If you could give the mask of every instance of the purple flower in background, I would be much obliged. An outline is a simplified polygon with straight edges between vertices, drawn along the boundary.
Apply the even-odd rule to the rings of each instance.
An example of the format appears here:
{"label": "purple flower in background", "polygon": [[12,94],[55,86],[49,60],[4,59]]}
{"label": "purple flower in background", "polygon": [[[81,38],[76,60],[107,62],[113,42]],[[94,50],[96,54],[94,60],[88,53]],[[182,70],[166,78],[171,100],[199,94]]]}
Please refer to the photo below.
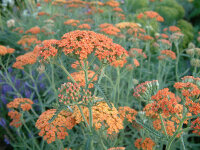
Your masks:
{"label": "purple flower in background", "polygon": [[20,82],[21,84],[20,80],[16,80],[15,85],[16,88],[19,89],[21,85]]}
{"label": "purple flower in background", "polygon": [[2,94],[1,97],[2,102],[5,104],[7,104],[8,103],[4,94]]}
{"label": "purple flower in background", "polygon": [[8,92],[12,92],[13,90],[11,86],[7,84],[4,84],[2,87],[2,93],[6,94]]}
{"label": "purple flower in background", "polygon": [[9,69],[8,67],[8,72],[11,73],[13,69],[10,67]]}
{"label": "purple flower in background", "polygon": [[4,141],[8,146],[10,143],[10,142],[7,136],[5,134],[4,137]]}
{"label": "purple flower in background", "polygon": [[4,129],[6,125],[6,122],[4,118],[0,118],[0,124]]}
{"label": "purple flower in background", "polygon": [[31,92],[27,89],[25,89],[25,96],[26,98],[30,98],[31,96]]}

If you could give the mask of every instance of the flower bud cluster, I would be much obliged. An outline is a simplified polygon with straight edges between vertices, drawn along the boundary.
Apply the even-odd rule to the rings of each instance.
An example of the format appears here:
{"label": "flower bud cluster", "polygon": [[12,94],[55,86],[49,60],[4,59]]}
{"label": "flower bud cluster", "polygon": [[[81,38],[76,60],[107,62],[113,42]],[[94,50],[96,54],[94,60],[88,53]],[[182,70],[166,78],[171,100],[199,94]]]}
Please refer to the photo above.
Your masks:
{"label": "flower bud cluster", "polygon": [[138,99],[146,100],[150,100],[152,95],[154,95],[157,91],[159,89],[159,85],[158,80],[154,80],[152,81],[147,81],[138,85],[134,90],[133,96],[134,96]]}

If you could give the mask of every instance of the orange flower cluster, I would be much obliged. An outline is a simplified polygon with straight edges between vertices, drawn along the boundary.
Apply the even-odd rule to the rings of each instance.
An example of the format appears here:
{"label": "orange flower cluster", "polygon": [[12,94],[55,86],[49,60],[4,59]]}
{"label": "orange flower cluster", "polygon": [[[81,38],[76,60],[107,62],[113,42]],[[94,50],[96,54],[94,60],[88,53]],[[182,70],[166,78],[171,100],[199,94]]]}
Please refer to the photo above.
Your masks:
{"label": "orange flower cluster", "polygon": [[12,119],[13,119],[11,123],[10,121],[10,126],[13,126],[17,128],[21,126],[22,125],[21,120],[21,113],[20,113],[17,111],[13,110],[8,112],[8,116]]}
{"label": "orange flower cluster", "polygon": [[[71,73],[72,78],[82,87],[85,87],[86,83],[85,79],[85,75],[84,71],[81,71],[77,72]],[[95,73],[94,71],[88,70],[88,81],[92,78]],[[97,81],[98,77],[97,74],[93,79],[92,81]],[[91,82],[88,87],[89,88],[93,88],[93,86],[94,86]],[[69,76],[68,79],[70,79]]]}
{"label": "orange flower cluster", "polygon": [[179,28],[175,26],[170,26],[169,29],[169,31],[174,32],[180,32],[181,31],[180,28]]}
{"label": "orange flower cluster", "polygon": [[126,118],[128,122],[132,123],[133,121],[134,119],[135,121],[135,116],[137,115],[137,111],[136,110],[131,108],[127,106],[123,106],[125,107],[120,107],[119,106],[118,111],[120,115],[121,120],[125,121],[123,120]]}
{"label": "orange flower cluster", "polygon": [[29,50],[30,46],[34,44],[38,44],[42,41],[39,41],[35,35],[25,35],[16,43],[23,46],[24,50]]}
{"label": "orange flower cluster", "polygon": [[53,57],[57,55],[58,51],[58,49],[56,48],[59,41],[54,39],[49,39],[51,40],[44,40],[41,45],[39,45],[40,56],[43,61],[45,61],[49,59],[51,58],[49,57]]}
{"label": "orange flower cluster", "polygon": [[147,81],[138,85],[138,87],[137,85],[135,89],[134,87],[134,91],[133,96],[134,96],[139,99],[145,99],[143,100],[149,99],[149,95],[153,95],[155,91],[156,92],[158,89],[158,87],[159,85],[157,80],[152,80],[154,81]]}
{"label": "orange flower cluster", "polygon": [[36,26],[37,27],[33,27],[26,31],[25,33],[28,34],[28,33],[35,34],[39,34],[40,32],[40,27]]}
{"label": "orange flower cluster", "polygon": [[60,86],[62,87],[58,89],[59,91],[59,96],[58,94],[59,101],[60,103],[69,104],[74,102],[75,101],[77,102],[81,96],[80,93],[80,86],[76,83],[74,84],[70,82],[66,83],[65,83]]}
{"label": "orange flower cluster", "polygon": [[118,60],[125,60],[127,55],[127,51],[121,46],[117,44],[113,43],[112,39],[111,39],[104,35],[96,33],[92,31],[83,31],[77,30],[64,34],[62,38],[59,42],[59,46],[65,54],[79,59],[82,60],[87,59],[90,54],[94,52],[94,56],[95,54],[99,60],[105,63],[110,63],[114,62]]}
{"label": "orange flower cluster", "polygon": [[159,113],[159,112],[161,113],[162,112],[165,116],[169,116],[170,114],[174,114],[178,112],[178,109],[175,107],[178,103],[180,99],[177,97],[176,97],[174,93],[170,92],[168,88],[163,88],[165,89],[160,90],[154,95],[150,98],[153,100],[154,100],[152,107],[152,110]]}
{"label": "orange flower cluster", "polygon": [[44,140],[47,140],[47,143],[51,143],[57,139],[65,139],[66,136],[68,136],[67,129],[69,130],[73,128],[76,124],[75,120],[72,116],[72,113],[65,110],[63,110],[57,115],[55,119],[51,122],[50,121],[55,114],[56,113],[56,109],[51,109],[42,113],[39,117],[35,125],[39,130],[42,130],[39,132],[39,136],[43,136]]}
{"label": "orange flower cluster", "polygon": [[17,32],[21,34],[25,32],[24,31],[22,27],[18,27],[16,28],[11,31],[16,32]]}
{"label": "orange flower cluster", "polygon": [[109,35],[112,35],[117,36],[117,35],[120,31],[121,30],[116,27],[112,25],[109,26],[101,29],[100,31]]}
{"label": "orange flower cluster", "polygon": [[115,25],[115,26],[120,29],[129,28],[137,28],[140,26],[136,23],[132,22],[121,22]]}
{"label": "orange flower cluster", "polygon": [[64,22],[65,25],[77,26],[78,23],[79,25],[80,21],[78,20],[70,19]]}
{"label": "orange flower cluster", "polygon": [[133,27],[127,30],[127,32],[128,34],[133,35],[134,35],[134,37],[141,39],[143,39],[141,38],[145,35],[143,34],[147,32],[142,28],[138,27]]}
{"label": "orange flower cluster", "polygon": [[133,61],[133,63],[135,66],[136,67],[140,66],[140,64],[138,60],[134,58]]}
{"label": "orange flower cluster", "polygon": [[2,45],[0,45],[0,55],[3,55],[10,54],[14,53],[15,49],[11,48],[8,48]]}
{"label": "orange flower cluster", "polygon": [[16,109],[20,108],[24,111],[27,111],[31,109],[32,107],[33,101],[27,98],[15,98],[13,101],[7,104],[7,108],[15,108]]}
{"label": "orange flower cluster", "polygon": [[20,69],[24,69],[24,68],[23,66],[31,64],[31,65],[37,62],[37,60],[39,53],[39,48],[37,45],[32,52],[25,53],[24,55],[21,55],[16,58],[16,61],[13,65],[14,68]]}
{"label": "orange flower cluster", "polygon": [[143,51],[142,53],[142,49],[135,48],[131,48],[129,51],[129,56],[132,57],[136,57],[140,56],[144,58],[147,58],[147,56]]}
{"label": "orange flower cluster", "polygon": [[[173,136],[173,135],[176,130],[177,126],[174,125],[176,124],[172,121],[168,120],[167,121],[163,121],[164,123],[164,124],[166,131],[169,136]],[[161,121],[160,119],[155,119],[157,120],[153,121],[153,126],[156,130],[161,131],[162,130]],[[162,131],[163,134],[166,132]]]}
{"label": "orange flower cluster", "polygon": [[144,13],[140,13],[137,17],[139,19],[144,18],[151,19],[155,18],[158,22],[164,22],[164,18],[157,13],[158,12],[150,11],[145,11]]}
{"label": "orange flower cluster", "polygon": [[111,147],[113,148],[109,148],[108,150],[125,150],[125,147]]}
{"label": "orange flower cluster", "polygon": [[137,139],[134,144],[136,148],[144,150],[153,150],[153,147],[156,145],[154,141],[150,138],[144,138],[146,139],[139,138],[141,139]]}
{"label": "orange flower cluster", "polygon": [[[92,106],[93,124],[93,125],[96,129],[97,130],[101,128],[103,126],[107,128],[107,134],[111,134],[118,133],[120,129],[123,129],[123,121],[118,116],[118,112],[116,108],[115,108],[113,104],[112,103],[112,108],[109,107],[106,102],[100,101],[102,102],[98,102],[93,106]],[[72,116],[75,118],[77,124],[78,123],[83,122],[84,120],[80,112],[80,111],[76,105],[74,108],[74,112]],[[83,106],[81,106],[84,115],[88,123],[89,123],[89,111],[87,107]]]}
{"label": "orange flower cluster", "polygon": [[121,8],[117,7],[113,8],[113,11],[118,12],[123,12],[123,10]]}
{"label": "orange flower cluster", "polygon": [[195,133],[199,135],[200,135],[200,117],[199,117],[193,121],[192,124],[191,128],[195,129],[194,130],[193,133]]}
{"label": "orange flower cluster", "polygon": [[120,3],[114,0],[110,0],[106,2],[105,5],[112,7],[119,7],[120,4],[118,4]]}
{"label": "orange flower cluster", "polygon": [[174,85],[175,88],[181,91],[182,95],[186,97],[195,97],[200,95],[200,90],[197,85],[193,84],[195,83],[187,82],[186,83],[180,82],[176,82]]}
{"label": "orange flower cluster", "polygon": [[[22,111],[27,111],[31,109],[32,107],[33,101],[27,98],[15,98],[13,101],[7,104],[7,108],[12,109],[20,109],[21,107]],[[13,126],[17,128],[21,126],[22,125],[21,120],[21,113],[20,113],[16,110],[12,110],[8,112],[8,116],[12,119],[13,119],[11,123],[10,122],[10,126]]]}
{"label": "orange flower cluster", "polygon": [[89,24],[82,24],[78,26],[78,28],[83,29],[89,29],[90,31],[91,27]]}
{"label": "orange flower cluster", "polygon": [[41,11],[42,12],[38,12],[38,16],[46,16],[44,15],[48,16],[51,15],[49,13]]}
{"label": "orange flower cluster", "polygon": [[161,50],[161,54],[163,54],[160,56],[164,56],[161,58],[165,58],[168,57],[174,60],[176,59],[176,55],[173,51],[169,50]]}

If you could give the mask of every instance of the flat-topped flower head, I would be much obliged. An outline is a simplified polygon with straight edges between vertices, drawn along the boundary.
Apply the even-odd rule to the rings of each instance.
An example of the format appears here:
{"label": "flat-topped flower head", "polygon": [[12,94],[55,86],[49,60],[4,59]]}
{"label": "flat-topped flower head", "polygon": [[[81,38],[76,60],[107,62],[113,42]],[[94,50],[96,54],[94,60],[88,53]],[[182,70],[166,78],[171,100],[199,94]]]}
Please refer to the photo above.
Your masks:
{"label": "flat-topped flower head", "polygon": [[176,97],[174,93],[170,92],[168,88],[163,88],[165,89],[160,90],[154,95],[150,98],[154,101],[152,106],[152,110],[156,112],[166,114],[164,115],[169,116],[171,114],[177,113],[178,110],[177,107],[175,107],[178,103],[180,99],[177,97]]}
{"label": "flat-topped flower head", "polygon": [[[200,95],[200,91],[199,87],[195,83],[194,81],[194,83],[188,82],[176,82],[174,85],[174,86],[177,90],[181,91],[182,95],[186,97],[192,97],[190,98],[194,97],[194,98],[199,96]],[[182,78],[187,81],[186,79],[188,78]]]}
{"label": "flat-topped flower head", "polygon": [[50,121],[55,114],[56,113],[56,109],[51,109],[42,113],[39,117],[35,125],[40,131],[39,134],[39,136],[43,136],[43,139],[48,141],[47,142],[47,143],[51,143],[57,139],[65,139],[66,136],[68,136],[68,134],[67,130],[69,130],[73,128],[76,124],[75,120],[72,116],[72,113],[65,110],[63,110],[57,115],[55,119],[51,122]]}
{"label": "flat-topped flower head", "polygon": [[165,59],[163,58],[169,58],[173,60],[177,59],[176,58],[176,56],[175,52],[174,52],[170,50],[161,50],[160,54],[161,53],[160,57],[161,56],[164,56],[161,58]]}
{"label": "flat-topped flower head", "polygon": [[62,39],[59,42],[58,47],[61,48],[65,55],[75,58],[75,59],[84,60],[88,58],[90,54],[94,54],[101,62],[106,63],[111,63],[117,60],[123,60],[127,55],[127,51],[121,46],[117,44],[113,43],[112,39],[111,39],[106,36],[102,34],[96,33],[92,31],[85,31],[75,30],[77,31],[72,31],[63,35]]}
{"label": "flat-topped flower head", "polygon": [[155,19],[159,22],[164,22],[164,18],[157,13],[158,12],[150,11],[146,11],[143,13],[138,14],[137,18],[139,19],[144,18],[151,19]]}
{"label": "flat-topped flower head", "polygon": [[2,54],[2,56],[7,54],[11,54],[15,52],[15,49],[6,47],[2,45],[0,45],[0,57]]}
{"label": "flat-topped flower head", "polygon": [[40,50],[39,49],[40,53],[40,57],[42,61],[46,61],[51,58],[56,56],[58,52],[58,50],[57,45],[59,41],[54,39],[49,39],[51,40],[44,40],[38,47]]}
{"label": "flat-topped flower head", "polygon": [[147,58],[147,55],[141,50],[143,49],[135,48],[131,48],[129,51],[129,56],[132,57],[138,57]]}
{"label": "flat-topped flower head", "polygon": [[114,0],[110,0],[106,2],[105,5],[112,7],[119,7],[120,3]]}
{"label": "flat-topped flower head", "polygon": [[29,65],[35,64],[37,62],[38,54],[37,52],[33,51],[31,52],[26,53],[23,55],[21,55],[16,58],[16,61],[13,65],[14,68],[20,69],[24,69],[24,66]]}
{"label": "flat-topped flower head", "polygon": [[125,150],[125,147],[112,147],[107,150]]}
{"label": "flat-topped flower head", "polygon": [[120,116],[120,117],[124,122],[124,119],[127,119],[127,121],[132,123],[135,119],[136,114],[137,116],[137,111],[134,109],[127,106],[123,106],[125,107],[119,107],[118,109]]}
{"label": "flat-topped flower head", "polygon": [[7,108],[11,109],[11,108],[15,109],[13,108],[17,109],[21,108],[23,111],[27,111],[31,109],[32,107],[33,101],[27,98],[15,98],[13,101],[7,104]]}
{"label": "flat-topped flower head", "polygon": [[154,146],[156,145],[154,141],[150,138],[146,137],[148,138],[142,139],[143,138],[136,139],[136,141],[134,143],[135,147],[140,150],[140,149],[145,150],[153,150]]}
{"label": "flat-topped flower head", "polygon": [[12,119],[14,119],[10,122],[10,126],[13,126],[17,128],[21,126],[22,125],[21,118],[21,113],[19,113],[19,112],[15,110],[12,110],[8,112],[8,116]]}
{"label": "flat-topped flower head", "polygon": [[[110,108],[106,102],[102,101],[99,102],[96,102],[96,104],[92,106],[93,124],[94,128],[95,126],[96,130],[99,130],[101,128],[106,128],[107,132],[107,134],[115,134],[119,132],[119,130],[124,128],[123,126],[123,122],[118,115],[119,115],[118,111],[117,110],[112,103],[112,108]],[[82,116],[80,111],[77,106],[75,106],[73,114],[73,116],[76,120],[76,123],[79,123],[84,121],[83,117]],[[89,123],[89,112],[88,108],[89,107],[81,106],[84,115],[88,123]]]}
{"label": "flat-topped flower head", "polygon": [[192,123],[191,129],[192,128],[193,129],[193,133],[195,133],[199,135],[200,135],[200,117],[196,118]]}
{"label": "flat-topped flower head", "polygon": [[140,26],[136,23],[132,22],[121,22],[114,25],[116,26],[116,27],[120,29],[129,28],[136,28]]}
{"label": "flat-topped flower head", "polygon": [[37,27],[33,27],[26,31],[25,33],[28,34],[28,33],[35,34],[39,34],[40,32],[40,27],[36,26]]}

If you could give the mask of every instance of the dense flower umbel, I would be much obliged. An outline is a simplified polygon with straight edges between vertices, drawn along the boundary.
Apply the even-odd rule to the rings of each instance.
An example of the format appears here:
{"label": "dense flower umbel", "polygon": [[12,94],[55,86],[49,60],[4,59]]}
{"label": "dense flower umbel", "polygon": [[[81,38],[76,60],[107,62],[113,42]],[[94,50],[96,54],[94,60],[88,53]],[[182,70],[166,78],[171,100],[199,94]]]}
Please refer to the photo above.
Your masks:
{"label": "dense flower umbel", "polygon": [[24,111],[27,111],[31,109],[32,107],[33,101],[27,98],[15,98],[13,101],[7,104],[7,108],[12,109],[10,108],[15,108],[16,109],[20,108]]}
{"label": "dense flower umbel", "polygon": [[68,136],[67,129],[72,129],[76,124],[75,120],[72,116],[72,113],[65,110],[62,110],[52,122],[50,122],[50,118],[51,120],[54,115],[55,115],[56,111],[56,109],[51,109],[42,113],[38,119],[35,126],[42,131],[39,132],[40,137],[41,136],[43,136],[44,140],[47,140],[47,143],[51,143],[57,139],[65,139],[66,136]]}
{"label": "dense flower umbel", "polygon": [[129,56],[132,57],[136,57],[140,56],[144,58],[147,58],[147,56],[143,51],[142,53],[142,49],[136,48],[131,48],[129,51]]}
{"label": "dense flower umbel", "polygon": [[[81,71],[77,72],[71,73],[72,78],[82,87],[85,87],[86,83],[85,78],[85,72],[84,71]],[[94,71],[88,70],[88,81],[92,78],[95,73]],[[92,82],[95,81],[97,81],[98,77],[97,75],[93,78]],[[88,87],[89,88],[93,88],[93,84],[91,82]],[[70,79],[70,77],[67,78]]]}
{"label": "dense flower umbel", "polygon": [[159,85],[157,80],[152,80],[154,81],[147,81],[138,85],[135,89],[134,87],[134,91],[133,96],[134,96],[139,99],[148,100],[149,96],[149,95],[153,95],[156,91],[157,92]]}
{"label": "dense flower umbel", "polygon": [[163,20],[165,19],[156,12],[152,11],[145,11],[144,13],[140,13],[137,17],[138,19],[145,18],[151,19],[155,18],[157,21],[161,22],[165,21]]}
{"label": "dense flower umbel", "polygon": [[148,150],[153,150],[153,147],[156,145],[154,141],[150,138],[144,138],[146,139],[139,138],[141,139],[137,139],[134,144],[135,144],[135,147],[139,148],[137,149]]}
{"label": "dense flower umbel", "polygon": [[40,32],[40,27],[36,26],[37,27],[33,27],[26,31],[25,33],[27,34],[28,33],[35,34],[39,34]]}
{"label": "dense flower umbel", "polygon": [[10,54],[14,53],[15,49],[11,48],[8,48],[4,46],[0,45],[0,55],[3,55]]}
{"label": "dense flower umbel", "polygon": [[100,31],[109,35],[112,35],[117,36],[117,35],[120,31],[121,30],[116,27],[112,25],[113,26],[109,26],[101,29]]}
{"label": "dense flower umbel", "polygon": [[8,112],[8,116],[12,119],[13,119],[11,123],[10,121],[10,126],[13,126],[17,128],[21,126],[22,125],[21,120],[21,113],[17,112],[19,111],[12,110]]}
{"label": "dense flower umbel", "polygon": [[64,34],[62,38],[59,42],[59,46],[65,54],[66,55],[82,60],[87,59],[90,54],[93,53],[96,55],[99,60],[105,63],[111,63],[117,60],[123,60],[126,58],[127,54],[126,50],[121,46],[117,44],[113,43],[112,39],[109,38],[102,34],[99,34],[92,31],[83,31],[77,30]]}
{"label": "dense flower umbel", "polygon": [[160,112],[162,112],[164,115],[169,116],[171,114],[177,113],[178,111],[179,110],[175,107],[178,103],[180,99],[177,97],[176,97],[174,93],[170,92],[168,88],[163,88],[165,89],[160,90],[154,95],[153,95],[151,99],[154,100],[152,108],[152,110],[159,113]]}
{"label": "dense flower umbel", "polygon": [[24,50],[29,50],[31,45],[40,43],[42,41],[39,41],[35,35],[25,35],[16,43],[23,46]]}
{"label": "dense flower umbel", "polygon": [[182,95],[186,97],[196,97],[200,95],[200,90],[197,85],[194,84],[189,82],[184,83],[182,82],[176,82],[174,85],[175,88],[181,91]]}
{"label": "dense flower umbel", "polygon": [[108,150],[125,150],[125,147],[111,147],[113,148],[109,148]]}
{"label": "dense flower umbel", "polygon": [[176,55],[173,51],[169,50],[162,50],[161,53],[162,55],[161,56],[169,57],[170,58],[174,60],[175,58],[176,60]]}
{"label": "dense flower umbel", "polygon": [[20,69],[24,69],[25,64],[26,65],[33,64],[37,62],[37,60],[39,53],[39,48],[37,45],[32,52],[25,53],[24,55],[21,55],[16,58],[16,61],[13,65],[14,68]]}
{"label": "dense flower umbel", "polygon": [[33,101],[27,98],[15,98],[13,101],[7,104],[7,108],[11,109],[15,109],[8,112],[8,116],[12,119],[13,119],[11,123],[10,122],[10,126],[15,126],[17,128],[21,126],[22,125],[21,120],[21,113],[16,110],[21,109],[23,110],[21,111],[27,111],[31,109],[32,107]]}
{"label": "dense flower umbel", "polygon": [[[111,134],[118,133],[120,129],[123,129],[123,122],[118,115],[119,115],[118,111],[117,110],[112,103],[112,108],[109,107],[106,102],[100,101],[102,102],[98,102],[93,106],[92,106],[93,124],[93,125],[97,130],[101,128],[102,127],[106,127],[107,129],[107,134]],[[77,123],[84,121],[79,109],[78,108],[76,105],[74,109],[73,117],[75,117]],[[84,115],[88,123],[89,123],[89,111],[87,107],[83,106],[81,106]]]}
{"label": "dense flower umbel", "polygon": [[199,135],[200,135],[200,117],[196,118],[192,123],[191,129],[192,127],[194,129],[193,133],[195,133]]}
{"label": "dense flower umbel", "polygon": [[136,23],[132,22],[121,22],[115,25],[115,26],[120,29],[129,28],[136,28],[140,26]]}
{"label": "dense flower umbel", "polygon": [[57,55],[58,51],[58,49],[56,48],[59,41],[54,39],[49,39],[51,40],[44,40],[41,45],[39,45],[40,56],[43,61],[45,61],[49,59],[51,57],[53,57]]}
{"label": "dense flower umbel", "polygon": [[137,111],[127,106],[123,106],[125,107],[119,107],[118,109],[120,116],[120,117],[123,121],[126,117],[127,121],[132,123],[133,121],[134,119],[135,121],[135,116],[137,115]]}

